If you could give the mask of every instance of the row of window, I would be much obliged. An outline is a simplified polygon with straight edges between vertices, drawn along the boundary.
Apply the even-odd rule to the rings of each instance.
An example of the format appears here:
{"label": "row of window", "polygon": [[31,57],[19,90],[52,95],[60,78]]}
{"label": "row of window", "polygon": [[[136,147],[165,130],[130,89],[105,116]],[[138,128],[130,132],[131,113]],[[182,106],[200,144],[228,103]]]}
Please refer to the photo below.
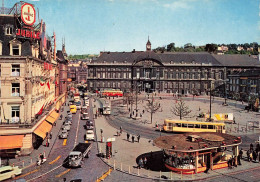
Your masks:
{"label": "row of window", "polygon": [[[10,119],[9,123],[19,123],[20,119],[20,106],[11,106],[11,121]],[[1,112],[0,113],[0,120],[1,118]],[[1,111],[1,107],[0,106],[0,111]]]}
{"label": "row of window", "polygon": [[[20,76],[20,65],[18,64],[12,64],[11,70],[12,68],[11,76]],[[0,66],[0,76],[2,76],[1,73],[1,63]]]}

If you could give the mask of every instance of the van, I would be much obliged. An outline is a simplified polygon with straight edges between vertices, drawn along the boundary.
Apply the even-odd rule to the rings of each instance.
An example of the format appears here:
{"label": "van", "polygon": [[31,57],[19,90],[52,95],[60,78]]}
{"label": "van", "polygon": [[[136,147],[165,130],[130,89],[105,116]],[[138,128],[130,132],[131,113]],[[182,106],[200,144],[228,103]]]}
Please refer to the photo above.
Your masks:
{"label": "van", "polygon": [[70,105],[70,112],[75,114],[77,111],[77,106],[75,105]]}

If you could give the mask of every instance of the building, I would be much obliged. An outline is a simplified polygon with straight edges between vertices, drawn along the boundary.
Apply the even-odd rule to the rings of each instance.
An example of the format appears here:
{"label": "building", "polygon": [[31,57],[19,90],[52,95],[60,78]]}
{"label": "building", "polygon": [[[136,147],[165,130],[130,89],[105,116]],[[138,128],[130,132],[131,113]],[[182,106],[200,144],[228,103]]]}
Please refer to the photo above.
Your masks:
{"label": "building", "polygon": [[74,61],[69,61],[68,70],[68,78],[76,84],[85,84],[87,82],[88,72],[88,66],[87,66],[90,61],[88,60],[72,60]]}
{"label": "building", "polygon": [[151,92],[151,91],[172,93],[181,94],[197,94],[195,93],[205,94],[211,90],[217,88],[226,84],[227,75],[238,69],[253,70],[260,70],[260,62],[256,58],[245,55],[215,55],[204,52],[155,52],[151,51],[151,43],[149,39],[146,45],[146,51],[118,52],[101,52],[97,59],[88,64],[88,89],[93,91],[97,90],[112,89],[120,89],[125,92],[130,91],[138,85],[140,91]]}
{"label": "building", "polygon": [[[234,136],[222,133],[209,133],[206,132],[202,133],[191,133],[179,134],[171,136],[162,136],[154,140],[155,145],[163,150],[164,157],[163,160],[165,167],[172,171],[179,173],[186,174],[193,174],[197,173],[206,172],[209,170],[214,170],[228,167],[228,160],[234,155],[236,165],[237,165],[238,147],[242,142],[241,138]],[[232,148],[232,155],[228,154],[227,150],[228,146]]]}
{"label": "building", "polygon": [[[48,37],[46,31],[46,25],[42,20],[39,24],[35,24],[36,15],[34,5],[23,2],[15,3],[9,14],[0,14],[0,105],[0,141],[3,142],[0,146],[0,156],[14,154],[29,154],[33,148],[43,141],[46,136],[46,132],[50,131],[53,123],[58,117],[57,111],[65,100],[64,95],[55,94],[57,87],[57,82],[56,78],[58,74],[56,58],[56,37],[54,32],[53,37]],[[21,18],[24,16],[30,16],[25,11],[31,11],[30,18]]]}
{"label": "building", "polygon": [[249,96],[252,95],[258,96],[259,99],[260,95],[260,70],[253,70],[241,71],[243,70],[234,72],[228,76],[228,82],[227,89],[230,96],[237,96],[236,100],[237,99],[247,101]]}

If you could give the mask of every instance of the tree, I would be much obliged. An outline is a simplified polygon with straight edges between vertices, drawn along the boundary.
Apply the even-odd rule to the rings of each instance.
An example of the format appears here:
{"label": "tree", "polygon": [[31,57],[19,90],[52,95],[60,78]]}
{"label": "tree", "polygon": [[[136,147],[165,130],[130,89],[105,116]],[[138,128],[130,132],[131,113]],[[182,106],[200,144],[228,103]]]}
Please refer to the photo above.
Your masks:
{"label": "tree", "polygon": [[185,117],[192,111],[188,109],[190,108],[184,104],[186,103],[182,100],[179,101],[181,102],[178,102],[173,108],[172,106],[172,110],[171,110],[173,114],[180,117],[180,120],[183,120],[181,119]]}
{"label": "tree", "polygon": [[153,114],[157,112],[160,107],[160,103],[156,102],[154,102],[153,93],[152,94],[152,99],[150,100],[149,98],[148,101],[146,109],[147,112],[151,113],[151,123],[152,125],[153,118]]}
{"label": "tree", "polygon": [[206,44],[205,51],[210,52],[215,52],[216,51],[218,47],[217,44]]}
{"label": "tree", "polygon": [[175,43],[171,43],[167,45],[167,52],[174,52],[175,50]]}

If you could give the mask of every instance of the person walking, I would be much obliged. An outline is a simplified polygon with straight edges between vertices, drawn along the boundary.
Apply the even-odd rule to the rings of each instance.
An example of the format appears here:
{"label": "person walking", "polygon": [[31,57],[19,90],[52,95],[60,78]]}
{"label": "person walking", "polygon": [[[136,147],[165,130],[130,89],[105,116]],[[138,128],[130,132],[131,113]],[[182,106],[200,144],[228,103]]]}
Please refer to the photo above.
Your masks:
{"label": "person walking", "polygon": [[143,115],[145,111],[143,109]]}
{"label": "person walking", "polygon": [[134,139],[135,139],[134,135],[132,135],[132,143],[134,143]]}
{"label": "person walking", "polygon": [[250,150],[247,150],[247,156],[249,163],[250,161]]}
{"label": "person walking", "polygon": [[127,141],[129,141],[130,135],[131,134],[127,133]]}
{"label": "person walking", "polygon": [[138,163],[138,167],[139,169],[142,168],[143,164],[143,162],[142,158],[140,158]]}
{"label": "person walking", "polygon": [[122,130],[123,132],[122,127],[122,126],[120,126],[120,134],[122,134]]}
{"label": "person walking", "polygon": [[143,160],[144,166],[144,168],[147,169],[147,158],[145,156]]}
{"label": "person walking", "polygon": [[237,158],[238,165],[241,165],[241,155],[239,154]]}
{"label": "person walking", "polygon": [[255,161],[256,163],[257,155],[257,154],[255,150],[254,150],[252,154],[254,162]]}
{"label": "person walking", "polygon": [[52,139],[52,132],[50,132],[49,138]]}
{"label": "person walking", "polygon": [[140,139],[140,135],[137,135],[137,141],[139,144]]}
{"label": "person walking", "polygon": [[253,147],[254,149],[252,142],[250,145],[250,151],[253,151]]}

